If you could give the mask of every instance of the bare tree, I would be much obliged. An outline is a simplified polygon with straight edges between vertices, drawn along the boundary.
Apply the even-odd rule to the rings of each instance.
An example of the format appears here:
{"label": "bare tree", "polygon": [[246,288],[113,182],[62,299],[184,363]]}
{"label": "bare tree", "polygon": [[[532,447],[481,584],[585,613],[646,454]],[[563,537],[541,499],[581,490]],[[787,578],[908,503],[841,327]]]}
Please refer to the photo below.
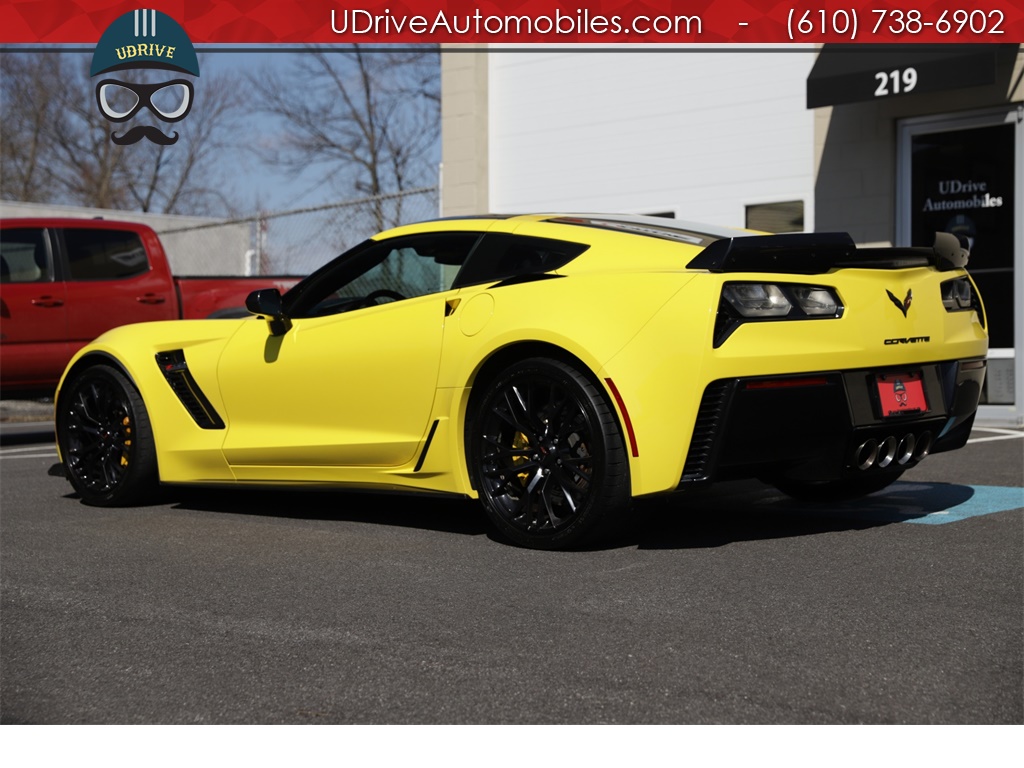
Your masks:
{"label": "bare tree", "polygon": [[[147,110],[127,123],[112,125],[99,112],[88,71],[90,60],[88,54],[48,53],[5,53],[0,60],[0,87],[4,117],[0,145],[0,197],[9,200],[83,205],[104,208],[187,214],[229,214],[235,207],[225,190],[224,175],[227,157],[245,104],[245,82],[223,76],[201,78],[195,89],[195,106],[185,121],[178,123],[179,142],[164,147],[145,140],[129,145],[116,145],[110,134],[146,122]],[[154,74],[137,69],[135,81],[154,80]]]}
{"label": "bare tree", "polygon": [[[113,153],[87,153],[80,147],[75,147],[77,134],[98,135],[100,118],[97,113],[91,125],[78,122],[83,111],[81,78],[77,74],[69,56],[57,54],[28,54],[6,53],[0,59],[0,88],[4,117],[0,139],[1,156],[0,191],[4,199],[27,202],[84,202],[75,188],[84,184],[90,186],[89,204],[107,208],[121,203],[112,196]],[[75,159],[69,167],[67,160],[70,153]],[[83,167],[86,158],[90,168]]]}
{"label": "bare tree", "polygon": [[250,78],[264,112],[274,117],[280,126],[276,137],[262,147],[265,159],[295,174],[311,169],[341,194],[372,197],[375,228],[379,229],[401,221],[400,201],[389,209],[381,196],[436,183],[439,128],[439,52],[436,46],[386,51],[370,51],[358,44],[338,50],[309,49],[306,54],[296,57],[289,72],[267,67]]}

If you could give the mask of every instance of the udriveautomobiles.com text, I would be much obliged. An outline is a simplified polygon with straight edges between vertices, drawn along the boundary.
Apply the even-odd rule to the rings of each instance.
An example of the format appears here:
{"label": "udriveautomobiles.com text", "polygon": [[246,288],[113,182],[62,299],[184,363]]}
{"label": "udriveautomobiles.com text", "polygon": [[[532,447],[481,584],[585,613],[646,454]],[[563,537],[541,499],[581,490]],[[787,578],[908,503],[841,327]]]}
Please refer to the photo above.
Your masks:
{"label": "udriveautomobiles.com text", "polygon": [[471,14],[455,14],[440,10],[433,18],[422,15],[392,14],[389,9],[375,13],[359,9],[331,10],[331,27],[335,34],[384,36],[391,35],[463,35],[473,37],[492,35],[556,35],[607,34],[613,36],[624,34],[653,35],[699,35],[703,31],[701,17],[692,15],[638,15],[625,19],[618,15],[606,16],[592,13],[587,9],[577,9],[576,14],[567,14],[557,9],[550,15],[486,15],[478,10]]}

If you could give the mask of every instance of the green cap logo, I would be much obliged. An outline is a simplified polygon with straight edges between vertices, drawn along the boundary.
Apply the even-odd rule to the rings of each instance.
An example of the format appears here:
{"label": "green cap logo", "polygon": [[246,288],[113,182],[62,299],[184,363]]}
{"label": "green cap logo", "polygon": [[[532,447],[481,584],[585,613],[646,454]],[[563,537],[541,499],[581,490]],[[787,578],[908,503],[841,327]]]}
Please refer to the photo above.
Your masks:
{"label": "green cap logo", "polygon": [[133,68],[168,69],[199,77],[199,66],[195,49],[181,26],[171,17],[159,11],[146,9],[127,13],[115,20],[102,35],[95,50],[90,71],[90,76],[118,70]]}
{"label": "green cap logo", "polygon": [[[143,110],[147,110],[150,117],[166,123],[177,123],[188,115],[193,104],[194,88],[192,81],[181,76],[199,77],[199,67],[195,49],[180,25],[166,14],[153,10],[136,10],[117,18],[103,34],[94,52],[90,73],[91,77],[107,74],[95,86],[97,104],[103,117],[112,123],[121,124],[133,122],[123,133],[112,132],[110,138],[117,145],[135,144],[143,139],[162,145],[174,144],[179,139],[179,133],[167,134],[157,126],[134,121]],[[156,82],[162,75],[147,74],[147,70],[165,73],[161,77],[175,77]]]}

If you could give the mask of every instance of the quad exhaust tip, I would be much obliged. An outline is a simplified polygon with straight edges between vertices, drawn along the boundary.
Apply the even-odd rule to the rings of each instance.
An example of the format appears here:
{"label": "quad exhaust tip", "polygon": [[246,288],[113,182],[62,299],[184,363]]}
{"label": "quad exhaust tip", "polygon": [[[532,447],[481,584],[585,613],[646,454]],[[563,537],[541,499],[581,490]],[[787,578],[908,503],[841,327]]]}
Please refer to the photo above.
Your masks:
{"label": "quad exhaust tip", "polygon": [[866,471],[873,467],[884,468],[888,467],[895,461],[897,465],[903,466],[912,461],[921,461],[928,455],[932,447],[933,437],[929,430],[917,435],[908,432],[901,437],[890,435],[880,440],[873,438],[866,440],[857,447],[853,454],[853,462],[859,470]]}

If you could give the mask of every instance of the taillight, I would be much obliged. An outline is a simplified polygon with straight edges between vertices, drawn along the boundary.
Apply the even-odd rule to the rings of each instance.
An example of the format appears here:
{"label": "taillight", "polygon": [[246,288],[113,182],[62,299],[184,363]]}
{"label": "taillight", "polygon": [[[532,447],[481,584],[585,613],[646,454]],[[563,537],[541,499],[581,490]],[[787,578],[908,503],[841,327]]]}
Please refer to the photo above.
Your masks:
{"label": "taillight", "polygon": [[952,280],[946,281],[941,284],[941,292],[943,304],[948,311],[957,311],[971,308],[973,293],[972,287],[970,281],[965,277]]}
{"label": "taillight", "polygon": [[714,347],[719,347],[744,322],[788,320],[831,319],[842,317],[844,308],[837,292],[832,287],[786,283],[727,282],[723,286],[715,328]]}
{"label": "taillight", "polygon": [[979,319],[983,327],[985,322],[978,297],[969,278],[966,276],[942,282],[940,288],[942,304],[948,312],[977,311]]}

